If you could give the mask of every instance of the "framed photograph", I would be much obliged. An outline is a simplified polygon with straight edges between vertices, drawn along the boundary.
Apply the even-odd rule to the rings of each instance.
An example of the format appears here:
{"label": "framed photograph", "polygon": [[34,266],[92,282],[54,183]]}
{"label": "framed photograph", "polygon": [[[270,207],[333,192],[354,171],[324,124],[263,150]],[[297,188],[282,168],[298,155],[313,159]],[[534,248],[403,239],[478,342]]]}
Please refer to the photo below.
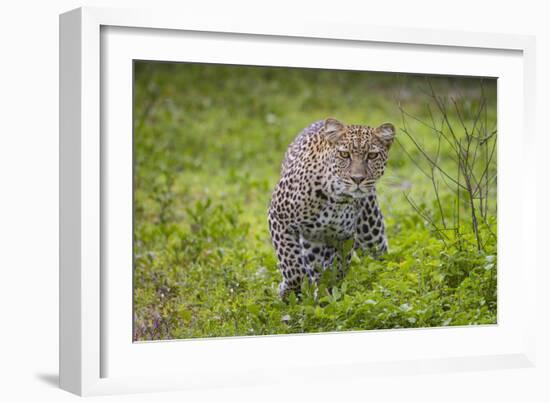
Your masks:
{"label": "framed photograph", "polygon": [[534,361],[535,247],[527,235],[535,232],[534,201],[525,190],[536,188],[532,164],[519,171],[512,162],[529,158],[533,148],[534,39],[524,36],[324,24],[313,21],[274,23],[204,19],[158,12],[84,8],[60,16],[60,381],[62,388],[81,395],[264,384],[388,374],[530,367]]}

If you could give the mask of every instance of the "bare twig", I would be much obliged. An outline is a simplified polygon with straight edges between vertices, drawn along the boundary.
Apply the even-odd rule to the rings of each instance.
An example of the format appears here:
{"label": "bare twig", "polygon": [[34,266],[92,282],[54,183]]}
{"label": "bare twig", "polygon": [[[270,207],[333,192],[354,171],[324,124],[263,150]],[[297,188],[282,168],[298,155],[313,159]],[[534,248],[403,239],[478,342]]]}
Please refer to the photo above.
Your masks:
{"label": "bare twig", "polygon": [[[478,251],[485,246],[480,230],[480,225],[486,227],[491,237],[496,237],[488,223],[489,201],[489,189],[496,179],[496,172],[494,172],[494,158],[496,151],[496,130],[488,132],[487,100],[482,80],[478,104],[475,110],[466,110],[461,102],[462,97],[460,91],[458,97],[451,97],[449,102],[446,98],[440,97],[430,79],[427,79],[428,91],[423,92],[430,100],[426,107],[430,119],[426,121],[408,112],[400,105],[402,124],[401,130],[415,147],[422,159],[429,164],[429,170],[424,169],[417,157],[412,155],[403,144],[397,142],[414,164],[431,182],[441,225],[426,211],[422,211],[409,195],[405,195],[406,200],[421,217],[431,226],[441,239],[448,241],[449,237],[445,233],[449,228],[448,219],[443,208],[438,174],[445,184],[455,195],[455,204],[452,215],[453,227],[458,245],[462,247],[464,239],[461,235],[461,219],[471,227]],[[437,137],[437,146],[435,152],[427,149],[408,125],[407,119],[411,119],[430,130],[431,134]],[[452,155],[445,154],[443,161],[441,153],[443,144],[449,145]],[[456,171],[448,170],[448,161],[456,162]],[[463,207],[469,213],[465,218],[461,217]],[[481,149],[483,157],[478,157]],[[455,129],[458,124],[461,130]],[[435,104],[435,111],[431,108]]]}

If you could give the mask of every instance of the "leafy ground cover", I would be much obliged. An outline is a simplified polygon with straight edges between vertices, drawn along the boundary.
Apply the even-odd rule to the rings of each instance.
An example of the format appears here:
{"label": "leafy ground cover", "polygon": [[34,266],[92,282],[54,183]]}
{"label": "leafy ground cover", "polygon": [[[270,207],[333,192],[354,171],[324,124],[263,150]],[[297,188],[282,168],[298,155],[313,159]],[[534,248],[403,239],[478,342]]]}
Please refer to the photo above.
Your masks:
{"label": "leafy ground cover", "polygon": [[[491,80],[426,77],[382,73],[135,62],[134,119],[134,340],[145,340],[463,325],[496,324],[497,302],[496,189],[496,158],[488,159],[488,143],[496,141],[496,82]],[[276,293],[280,277],[267,228],[267,206],[278,177],[284,150],[298,132],[312,122],[332,116],[344,122],[377,125],[389,120],[399,129],[384,178],[377,188],[388,231],[390,253],[381,260],[354,257],[345,280],[328,293],[329,279],[322,282],[315,300],[313,290],[305,284],[302,298],[281,302]],[[468,132],[476,134],[476,148],[457,154],[453,141],[441,140],[434,126],[447,136],[456,135],[460,145]],[[458,185],[467,182],[459,167],[469,158],[474,160],[470,173],[486,186],[468,193]],[[481,205],[481,214],[473,218],[470,210]],[[438,108],[438,102],[448,107],[446,116]],[[485,195],[477,200],[472,194]]]}

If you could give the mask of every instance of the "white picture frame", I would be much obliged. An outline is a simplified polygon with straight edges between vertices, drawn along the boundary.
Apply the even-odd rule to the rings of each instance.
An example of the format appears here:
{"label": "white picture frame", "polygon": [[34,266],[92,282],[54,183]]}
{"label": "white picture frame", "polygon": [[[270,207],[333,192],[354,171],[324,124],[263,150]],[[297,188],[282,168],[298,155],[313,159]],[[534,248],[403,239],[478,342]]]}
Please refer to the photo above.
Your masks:
{"label": "white picture frame", "polygon": [[[410,373],[529,367],[534,365],[536,267],[534,243],[525,234],[536,233],[534,199],[525,196],[531,192],[512,192],[519,182],[524,189],[536,189],[535,166],[525,168],[521,179],[505,161],[515,155],[528,160],[534,153],[532,141],[535,79],[534,39],[528,36],[330,24],[315,20],[261,22],[235,19],[210,19],[159,11],[80,8],[60,16],[60,386],[78,395],[87,395],[246,385],[366,376],[383,373],[393,375]],[[499,291],[499,325],[493,326],[337,333],[299,336],[249,337],[150,343],[132,343],[127,306],[131,306],[131,271],[109,270],[115,261],[126,266],[131,250],[127,203],[131,185],[131,142],[131,120],[131,74],[127,63],[133,59],[187,61],[294,66],[361,69],[448,74],[499,76],[499,149],[499,220]],[[310,61],[305,56],[313,45],[355,56],[339,65],[321,59]],[[293,359],[279,359],[288,348],[302,352]],[[522,141],[511,144],[504,140],[513,133],[522,132]],[[352,354],[354,347],[365,345],[364,353]],[[403,53],[413,57],[399,68]],[[361,54],[384,55],[365,61]],[[517,248],[512,252],[501,247],[514,243]],[[184,366],[177,357],[183,354],[188,358]],[[315,354],[321,346],[330,354]],[[456,64],[458,59],[478,62]],[[441,55],[428,64],[426,58]],[[514,292],[522,302],[514,304]],[[128,294],[128,300],[112,296]],[[502,226],[516,230],[503,233]]]}

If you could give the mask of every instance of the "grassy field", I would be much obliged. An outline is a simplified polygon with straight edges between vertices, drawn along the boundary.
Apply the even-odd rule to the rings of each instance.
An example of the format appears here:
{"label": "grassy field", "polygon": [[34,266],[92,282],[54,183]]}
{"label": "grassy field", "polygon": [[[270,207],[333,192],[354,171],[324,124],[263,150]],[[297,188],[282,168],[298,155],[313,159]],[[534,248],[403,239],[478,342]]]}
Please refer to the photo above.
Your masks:
{"label": "grassy field", "polygon": [[[144,340],[462,325],[496,323],[496,156],[492,155],[496,138],[496,80],[454,79],[375,73],[137,62],[135,66],[134,143],[134,340]],[[392,148],[386,173],[377,188],[388,231],[390,253],[382,260],[354,257],[347,278],[329,294],[322,283],[317,301],[306,286],[301,300],[280,301],[276,292],[280,278],[267,227],[267,208],[286,148],[299,131],[310,123],[332,116],[344,122],[374,125],[392,121],[398,129],[396,143]],[[480,199],[470,197],[471,183],[459,170],[467,159],[474,160],[470,173],[485,185],[475,189]],[[475,145],[458,154],[449,137],[455,135],[460,145],[466,144],[469,131]],[[482,211],[474,218],[470,210]]]}

